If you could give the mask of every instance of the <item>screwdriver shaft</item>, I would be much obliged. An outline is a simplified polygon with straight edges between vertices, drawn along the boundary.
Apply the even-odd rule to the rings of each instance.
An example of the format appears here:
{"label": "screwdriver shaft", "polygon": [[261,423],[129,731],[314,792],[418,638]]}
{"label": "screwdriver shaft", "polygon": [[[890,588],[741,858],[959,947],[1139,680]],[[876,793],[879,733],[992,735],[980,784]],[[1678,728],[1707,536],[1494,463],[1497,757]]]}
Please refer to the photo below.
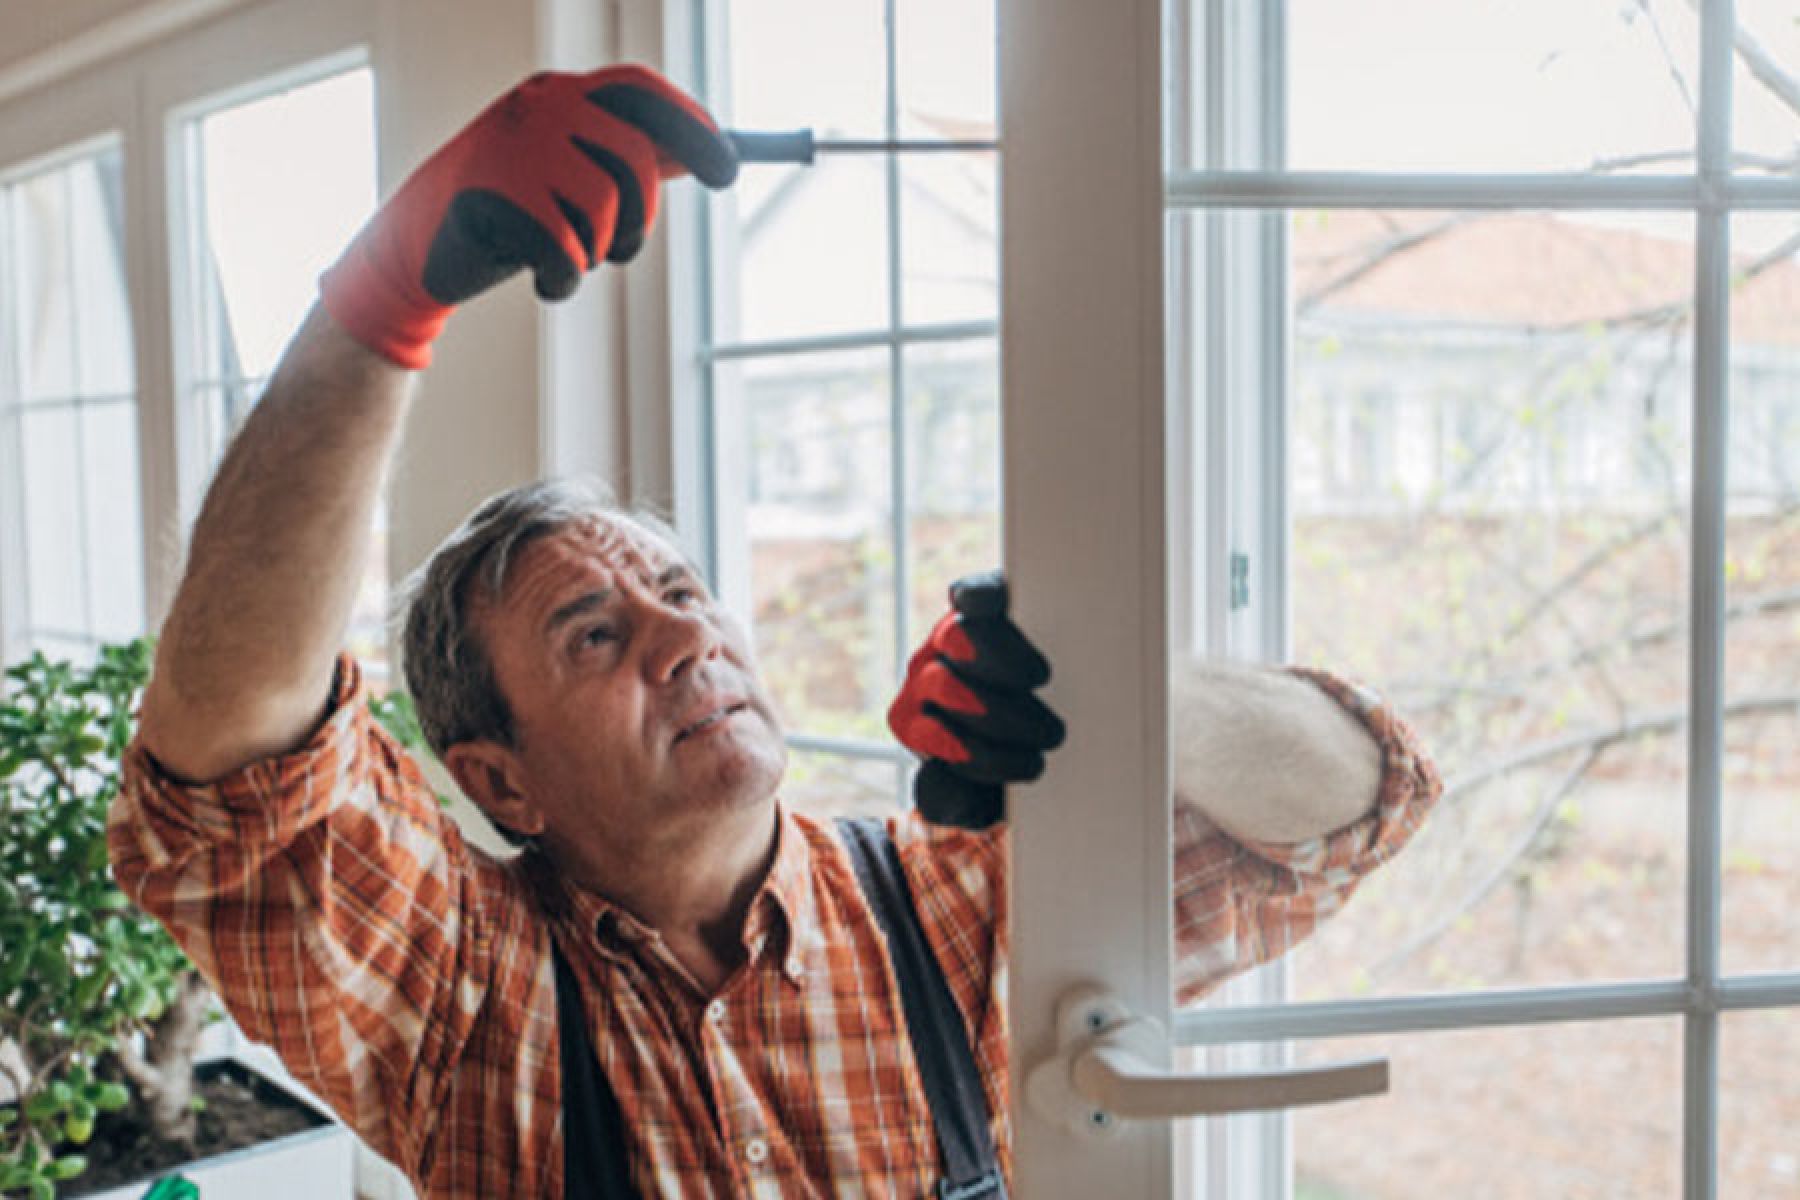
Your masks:
{"label": "screwdriver shaft", "polygon": [[991,151],[997,148],[992,140],[864,139],[816,138],[810,128],[786,131],[758,131],[726,130],[726,135],[735,147],[740,163],[772,163],[811,164],[817,154],[858,154],[906,152]]}

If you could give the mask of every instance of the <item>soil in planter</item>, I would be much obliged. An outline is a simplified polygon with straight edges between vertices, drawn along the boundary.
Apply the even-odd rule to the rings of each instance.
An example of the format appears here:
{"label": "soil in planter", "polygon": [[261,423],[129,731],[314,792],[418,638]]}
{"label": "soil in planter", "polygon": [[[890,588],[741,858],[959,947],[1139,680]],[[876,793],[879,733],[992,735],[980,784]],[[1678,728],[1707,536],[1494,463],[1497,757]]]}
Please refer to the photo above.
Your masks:
{"label": "soil in planter", "polygon": [[318,1113],[235,1063],[210,1063],[199,1068],[196,1091],[206,1104],[198,1116],[196,1140],[192,1148],[157,1141],[147,1126],[129,1110],[100,1115],[88,1145],[68,1151],[87,1155],[88,1169],[57,1191],[60,1197],[75,1198],[140,1179],[148,1180],[173,1168],[325,1125],[327,1121]]}

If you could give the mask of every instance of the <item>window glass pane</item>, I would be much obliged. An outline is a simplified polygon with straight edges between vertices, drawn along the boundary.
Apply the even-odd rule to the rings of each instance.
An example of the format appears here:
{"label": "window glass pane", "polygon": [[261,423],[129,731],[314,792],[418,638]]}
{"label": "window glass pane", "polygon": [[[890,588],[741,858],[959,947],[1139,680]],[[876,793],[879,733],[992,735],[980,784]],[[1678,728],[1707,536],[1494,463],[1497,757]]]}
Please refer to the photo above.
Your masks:
{"label": "window glass pane", "polygon": [[1291,958],[1300,998],[1671,975],[1681,971],[1685,845],[1686,584],[1692,221],[1517,213],[1296,213],[1291,223],[1294,366],[1290,406],[1292,658],[1343,672],[1386,694],[1420,733],[1447,781],[1441,807],[1408,849]]}
{"label": "window glass pane", "polygon": [[40,652],[53,662],[64,661],[82,665],[90,665],[97,660],[97,643],[86,639],[72,638],[39,631],[28,636],[28,651]]}
{"label": "window glass pane", "polygon": [[1732,298],[1731,397],[1726,548],[1723,926],[1722,963],[1727,971],[1800,970],[1800,925],[1792,917],[1800,905],[1800,653],[1800,467],[1800,269],[1786,240],[1800,227],[1797,214],[1771,214],[1735,218],[1732,233],[1740,264]]}
{"label": "window glass pane", "polygon": [[1800,1011],[1790,1009],[1724,1013],[1721,1022],[1719,1121],[1719,1194],[1727,1200],[1753,1200],[1800,1195],[1800,1146],[1793,1133],[1800,1121],[1800,1077],[1793,1068],[1800,1059]]}
{"label": "window glass pane", "polygon": [[94,639],[124,640],[143,631],[143,562],[137,452],[134,349],[122,243],[121,156],[110,148],[68,162],[6,187],[1,196],[11,217],[12,252],[0,261],[0,280],[17,329],[17,354],[0,354],[0,367],[18,371],[18,377],[0,380],[0,410],[20,401],[24,406],[3,415],[16,422],[18,478],[0,479],[0,509],[15,514],[22,561],[0,563],[0,571],[19,572],[24,611],[10,615],[29,642],[47,649],[90,651]]}
{"label": "window glass pane", "polygon": [[136,405],[124,401],[85,405],[82,411],[82,444],[86,465],[84,475],[87,491],[84,498],[88,582],[93,633],[104,640],[117,641],[137,636],[144,628],[144,609]]}
{"label": "window glass pane", "polygon": [[1733,67],[1734,85],[1733,103],[1734,147],[1739,155],[1737,169],[1753,173],[1800,174],[1800,26],[1792,0],[1735,0],[1738,35]]}
{"label": "window glass pane", "polygon": [[862,154],[820,159],[813,167],[754,166],[745,170],[735,188],[712,196],[713,244],[714,339],[720,343],[805,337],[885,328],[889,321],[886,169],[882,155]]}
{"label": "window glass pane", "polygon": [[16,263],[13,286],[14,311],[18,322],[21,393],[25,401],[68,398],[76,392],[76,327],[73,308],[75,300],[70,263],[69,177],[66,170],[55,170],[26,179],[11,189],[14,235],[11,259]]}
{"label": "window glass pane", "polygon": [[113,153],[81,161],[68,167],[68,227],[75,310],[79,315],[78,387],[83,396],[126,396],[135,393],[135,361],[124,259],[123,203],[120,155]]}
{"label": "window glass pane", "polygon": [[[188,265],[194,310],[185,316],[194,369],[185,383],[188,418],[202,422],[215,460],[259,397],[283,349],[316,298],[318,275],[332,264],[376,205],[376,156],[373,76],[369,68],[356,68],[194,117],[186,128],[187,176],[197,188],[190,196],[191,259]],[[384,522],[379,516],[346,642],[379,684],[385,678],[387,581]]]}
{"label": "window glass pane", "polygon": [[1392,1082],[1389,1095],[1293,1112],[1296,1200],[1442,1200],[1447,1197],[1603,1197],[1621,1200],[1680,1195],[1682,1025],[1677,1019],[1661,1018],[1303,1042],[1295,1057],[1307,1064],[1380,1056],[1391,1058]]}
{"label": "window glass pane", "polygon": [[1300,168],[1446,170],[1623,169],[1628,156],[1673,155],[1646,165],[1666,170],[1687,168],[1696,137],[1690,98],[1697,93],[1697,30],[1691,7],[1676,0],[1649,0],[1642,4],[1569,4],[1562,0],[1523,0],[1499,5],[1485,0],[1353,0],[1291,0],[1289,7],[1289,163]]}
{"label": "window glass pane", "polygon": [[990,153],[929,152],[902,156],[900,161],[903,312],[907,324],[998,319],[998,288],[996,156]]}
{"label": "window glass pane", "polygon": [[725,48],[725,87],[713,106],[723,121],[741,128],[774,130],[810,127],[820,136],[881,137],[886,131],[886,83],[885,25],[882,0],[735,0],[718,9],[724,19],[709,27],[707,34]]}
{"label": "window glass pane", "polygon": [[960,576],[1000,565],[1000,464],[997,345],[992,339],[909,346],[904,363],[908,424],[907,487],[910,587],[909,644],[916,644],[948,608],[948,585]]}
{"label": "window glass pane", "polygon": [[956,0],[897,0],[895,8],[898,98],[902,137],[964,139],[993,137],[995,125],[997,47],[994,4]]}
{"label": "window glass pane", "polygon": [[742,506],[750,550],[749,582],[754,634],[760,666],[792,732],[885,738],[884,714],[894,683],[895,629],[890,474],[890,401],[887,357],[883,351],[845,354],[814,354],[722,364],[716,379],[723,439],[743,447],[745,494],[719,497],[723,505]]}
{"label": "window glass pane", "polygon": [[358,69],[209,114],[197,121],[197,177],[203,181],[198,249],[203,259],[197,282],[202,289],[214,289],[224,326],[208,365],[214,379],[265,376],[317,294],[317,276],[332,263],[375,205],[375,159],[371,71]]}
{"label": "window glass pane", "polygon": [[821,819],[849,816],[885,817],[900,812],[900,768],[896,763],[790,749],[781,791],[782,801],[793,809]]}
{"label": "window glass pane", "polygon": [[22,495],[24,516],[28,617],[31,627],[80,634],[89,628],[83,579],[81,465],[78,441],[78,413],[72,405],[58,405],[26,409],[20,414]]}

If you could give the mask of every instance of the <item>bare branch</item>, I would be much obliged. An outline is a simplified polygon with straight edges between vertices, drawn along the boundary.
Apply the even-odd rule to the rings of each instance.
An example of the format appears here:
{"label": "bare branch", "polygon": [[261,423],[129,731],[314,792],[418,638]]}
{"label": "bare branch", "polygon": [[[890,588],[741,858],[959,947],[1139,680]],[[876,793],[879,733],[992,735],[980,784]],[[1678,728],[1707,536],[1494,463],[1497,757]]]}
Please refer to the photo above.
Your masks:
{"label": "bare branch", "polygon": [[[1690,163],[1696,158],[1695,150],[1690,149],[1652,151],[1593,159],[1589,165],[1589,171],[1595,173],[1609,173],[1633,170],[1642,167],[1674,163]],[[1746,151],[1734,151],[1729,157],[1730,166],[1737,169],[1756,170],[1774,174],[1788,174],[1800,167],[1800,154],[1775,156]]]}
{"label": "bare branch", "polygon": [[[1388,685],[1395,696],[1405,696],[1405,710],[1416,715],[1439,710],[1456,699],[1483,698],[1501,702],[1517,702],[1530,696],[1530,686],[1547,678],[1559,676],[1617,654],[1621,658],[1686,635],[1686,624],[1678,621],[1627,634],[1617,640],[1589,645],[1572,655],[1539,663],[1513,675],[1473,682],[1441,677],[1398,677]],[[1725,622],[1800,609],[1800,586],[1747,596],[1727,604],[1722,615]]]}
{"label": "bare branch", "polygon": [[[1775,58],[1747,28],[1741,20],[1734,23],[1733,38],[1734,50],[1754,78],[1787,107],[1800,116],[1800,78],[1782,67]],[[1687,0],[1689,7],[1698,12],[1698,0]]]}
{"label": "bare branch", "polygon": [[1392,258],[1432,241],[1459,227],[1492,216],[1486,213],[1462,213],[1416,229],[1403,230],[1378,245],[1371,247],[1365,257],[1345,271],[1325,281],[1296,299],[1296,315],[1304,315],[1333,295],[1349,288]]}
{"label": "bare branch", "polygon": [[1681,97],[1683,104],[1690,116],[1697,114],[1697,105],[1688,81],[1669,45],[1655,12],[1648,0],[1637,0],[1638,6],[1649,25],[1667,69]]}
{"label": "bare branch", "polygon": [[146,1097],[153,1095],[160,1089],[162,1081],[160,1075],[145,1058],[139,1050],[133,1037],[128,1035],[119,1038],[111,1048],[112,1056],[131,1083]]}
{"label": "bare branch", "polygon": [[1499,648],[1513,641],[1540,615],[1618,554],[1652,536],[1676,521],[1678,514],[1673,510],[1664,510],[1595,548],[1578,563],[1539,591],[1530,607],[1511,622],[1484,650],[1478,661],[1490,661]]}
{"label": "bare branch", "polygon": [[[1462,776],[1446,782],[1443,801],[1462,796],[1515,771],[1555,759],[1566,754],[1591,747],[1603,748],[1643,737],[1670,733],[1685,727],[1688,717],[1686,707],[1677,707],[1627,719],[1615,725],[1588,729],[1531,744],[1512,754],[1483,765]],[[1727,701],[1723,707],[1723,717],[1730,718],[1792,711],[1800,715],[1800,690],[1747,696]]]}
{"label": "bare branch", "polygon": [[1585,748],[1581,758],[1562,778],[1555,787],[1545,792],[1534,808],[1525,828],[1498,860],[1490,872],[1460,899],[1446,908],[1435,921],[1378,961],[1371,969],[1372,975],[1384,974],[1437,941],[1466,913],[1475,909],[1498,887],[1512,876],[1516,862],[1529,852],[1553,819],[1562,802],[1604,752],[1605,746],[1594,745]]}
{"label": "bare branch", "polygon": [[1753,77],[1796,114],[1800,116],[1800,78],[1784,69],[1742,22],[1737,21],[1734,28],[1734,49]]}

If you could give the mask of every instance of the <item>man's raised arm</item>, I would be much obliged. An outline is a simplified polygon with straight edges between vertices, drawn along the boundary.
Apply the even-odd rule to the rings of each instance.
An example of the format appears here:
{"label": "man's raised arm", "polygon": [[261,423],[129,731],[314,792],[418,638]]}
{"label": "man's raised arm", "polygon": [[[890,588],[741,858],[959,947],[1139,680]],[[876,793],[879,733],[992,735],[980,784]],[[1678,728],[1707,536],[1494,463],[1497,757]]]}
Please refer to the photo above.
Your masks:
{"label": "man's raised arm", "polygon": [[205,781],[302,743],[325,712],[338,648],[355,594],[375,502],[399,437],[410,393],[409,374],[429,364],[431,344],[454,307],[526,267],[541,298],[565,299],[598,261],[628,261],[640,249],[655,218],[660,180],[688,172],[713,188],[732,183],[738,166],[731,144],[692,100],[643,67],[615,67],[588,74],[538,74],[501,97],[408,178],[321,281],[321,296],[220,468],[194,531],[188,567],[167,622],[142,710],[141,741],[169,775]]}
{"label": "man's raised arm", "polygon": [[315,307],[288,348],[270,386],[227,454],[195,526],[188,565],[158,647],[156,668],[142,706],[141,737],[168,773],[197,782],[215,778],[247,763],[291,749],[307,738],[326,705],[336,655],[361,573],[375,504],[411,392],[411,373],[353,341],[323,310]]}

